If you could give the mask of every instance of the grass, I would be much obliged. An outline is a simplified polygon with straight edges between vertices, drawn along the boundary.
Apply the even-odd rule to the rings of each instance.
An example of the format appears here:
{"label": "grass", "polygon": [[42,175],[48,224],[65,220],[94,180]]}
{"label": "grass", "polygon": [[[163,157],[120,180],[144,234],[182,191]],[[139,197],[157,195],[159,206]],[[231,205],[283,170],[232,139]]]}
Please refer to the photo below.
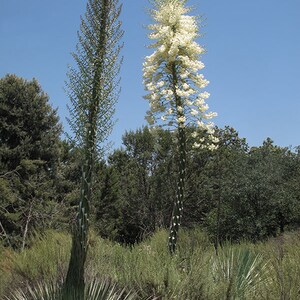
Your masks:
{"label": "grass", "polygon": [[[167,232],[162,230],[143,242],[132,247],[124,247],[118,244],[99,238],[92,232],[89,241],[89,251],[86,270],[86,281],[90,283],[94,281],[101,282],[110,282],[121,290],[132,291],[136,294],[136,299],[164,299],[168,300],[177,299],[197,300],[242,299],[299,299],[300,283],[300,233],[296,232],[272,239],[264,243],[253,244],[245,242],[238,245],[225,244],[217,255],[207,237],[200,229],[193,230],[182,230],[176,255],[170,256],[166,245],[167,237]],[[1,247],[0,262],[0,299],[12,291],[21,290],[26,294],[36,287],[62,282],[68,263],[70,248],[70,237],[63,233],[49,231],[41,237],[36,237],[31,248],[19,253]]]}
{"label": "grass", "polygon": [[71,241],[70,237],[66,234],[53,231],[49,231],[41,236],[35,237],[32,242],[34,246],[22,252],[14,252],[8,249],[5,250],[0,256],[0,269],[4,268],[4,272],[0,272],[0,281],[1,283],[3,278],[10,278],[6,280],[6,286],[2,286],[0,282],[0,290],[4,290],[7,285],[12,289],[30,285],[39,281],[48,282],[52,281],[55,279],[60,278],[65,274],[70,250]]}

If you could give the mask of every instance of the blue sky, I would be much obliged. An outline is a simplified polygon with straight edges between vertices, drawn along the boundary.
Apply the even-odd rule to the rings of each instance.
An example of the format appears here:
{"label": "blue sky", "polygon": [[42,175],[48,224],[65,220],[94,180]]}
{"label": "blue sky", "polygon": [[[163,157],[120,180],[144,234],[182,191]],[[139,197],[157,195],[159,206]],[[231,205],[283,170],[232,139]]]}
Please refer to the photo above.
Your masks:
{"label": "blue sky", "polygon": [[[300,0],[253,0],[249,1],[235,0],[188,0],[186,4],[194,6],[193,14],[205,17],[204,26],[201,30],[204,35],[198,42],[206,48],[207,52],[202,59],[206,66],[203,72],[206,78],[211,82],[207,89],[212,94],[208,101],[212,111],[216,111],[220,115],[213,121],[220,127],[227,125],[233,126],[248,142],[250,146],[260,145],[265,138],[270,137],[280,146],[295,146],[300,145],[300,15]],[[65,117],[67,113],[66,107],[68,100],[63,90],[68,64],[74,64],[70,54],[75,48],[77,41],[76,33],[79,28],[79,18],[85,11],[86,1],[56,0],[49,1],[33,0],[2,0],[0,7],[0,78],[9,72],[28,79],[36,78],[50,97],[50,102],[54,107],[58,107],[58,113],[67,131]],[[116,110],[117,123],[110,138],[117,148],[121,143],[121,137],[125,130],[135,129],[145,124],[144,117],[148,104],[143,98],[144,92],[141,69],[144,57],[152,52],[145,47],[149,42],[146,36],[147,31],[144,27],[151,21],[145,10],[149,5],[147,0],[123,0],[122,22],[125,33],[123,40],[125,44],[123,51],[124,61],[122,69],[122,90]]]}

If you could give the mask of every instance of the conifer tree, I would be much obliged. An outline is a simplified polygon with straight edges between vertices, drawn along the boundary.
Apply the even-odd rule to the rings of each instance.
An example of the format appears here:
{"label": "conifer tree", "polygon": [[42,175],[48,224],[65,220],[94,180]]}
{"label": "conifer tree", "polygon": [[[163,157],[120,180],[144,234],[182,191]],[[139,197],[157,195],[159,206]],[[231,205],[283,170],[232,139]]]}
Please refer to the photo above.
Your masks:
{"label": "conifer tree", "polygon": [[70,68],[68,75],[67,90],[71,102],[69,123],[74,134],[74,139],[82,150],[82,173],[78,212],[74,232],[69,267],[64,287],[66,294],[72,293],[71,299],[83,299],[84,281],[84,268],[88,245],[88,234],[90,210],[89,208],[93,183],[93,170],[97,155],[103,152],[103,144],[112,130],[114,109],[119,93],[119,73],[121,62],[119,54],[122,46],[120,40],[123,34],[119,17],[121,10],[118,0],[88,0],[85,16],[81,18],[81,24],[76,51],[73,55],[77,67]]}
{"label": "conifer tree", "polygon": [[198,130],[192,134],[195,148],[206,147],[213,150],[217,141],[214,135],[214,123],[205,121],[214,117],[216,113],[208,112],[208,106],[205,101],[209,97],[209,93],[202,91],[209,83],[199,71],[203,69],[204,65],[199,59],[205,50],[194,40],[199,36],[197,18],[185,14],[192,10],[185,6],[186,0],[153,0],[154,9],[150,10],[150,14],[156,23],[148,26],[151,32],[148,37],[157,41],[149,47],[156,49],[153,54],[146,57],[143,70],[145,87],[148,93],[145,97],[151,105],[146,117],[150,125],[175,127],[177,135],[179,159],[178,164],[178,175],[177,194],[174,204],[169,237],[169,249],[171,253],[175,252],[178,233],[182,217],[186,167],[186,127],[190,125],[197,125],[203,131],[207,132],[209,139],[205,141],[198,136]]}
{"label": "conifer tree", "polygon": [[61,133],[61,127],[57,114],[57,110],[53,109],[49,103],[49,98],[36,79],[27,80],[12,74],[8,74],[0,80],[0,237],[4,238],[5,243],[17,248],[24,247],[27,242],[27,238],[33,229],[40,229],[47,228],[53,220],[54,208],[57,204],[57,194],[55,190],[56,185],[55,180],[59,163],[59,137]]}

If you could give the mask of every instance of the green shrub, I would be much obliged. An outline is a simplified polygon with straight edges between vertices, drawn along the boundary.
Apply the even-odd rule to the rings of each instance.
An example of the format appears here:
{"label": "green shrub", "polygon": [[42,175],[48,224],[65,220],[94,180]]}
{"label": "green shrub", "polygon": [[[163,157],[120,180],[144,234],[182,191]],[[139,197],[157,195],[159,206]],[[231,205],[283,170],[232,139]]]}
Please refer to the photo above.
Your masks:
{"label": "green shrub", "polygon": [[69,257],[71,241],[70,236],[64,233],[53,231],[48,231],[41,236],[37,236],[33,241],[34,247],[27,249],[15,256],[14,263],[14,269],[15,273],[21,276],[26,282],[31,283],[37,282],[42,280],[47,282],[64,275]]}
{"label": "green shrub", "polygon": [[[87,261],[86,282],[109,282],[111,286],[116,285],[116,291],[121,292],[123,287],[128,287],[128,291],[134,291],[137,299],[187,300],[251,299],[298,299],[299,295],[300,269],[300,233],[295,232],[261,243],[253,244],[245,242],[241,244],[226,244],[216,253],[206,234],[199,229],[180,231],[180,240],[176,254],[172,256],[168,253],[167,240],[168,232],[164,230],[157,231],[153,236],[141,243],[128,247],[100,238],[92,232],[89,237],[89,249]],[[69,235],[48,230],[44,235],[35,238],[30,249],[26,249],[21,253],[14,252],[7,248],[2,248],[0,258],[0,299],[7,287],[22,294],[28,297],[28,293],[48,290],[53,294],[57,290],[65,276],[71,243]]]}
{"label": "green shrub", "polygon": [[265,243],[260,243],[257,247],[257,251],[263,254],[269,261],[269,282],[262,287],[261,293],[270,299],[299,299],[300,291],[300,284],[299,286],[300,278],[300,232],[294,232],[271,239]]}
{"label": "green shrub", "polygon": [[13,268],[13,262],[12,258],[14,254],[13,250],[9,248],[4,248],[1,244],[0,247],[0,298],[10,284],[12,280]]}
{"label": "green shrub", "polygon": [[32,241],[32,247],[20,252],[13,251],[8,248],[1,252],[0,259],[0,296],[9,290],[25,287],[29,285],[34,285],[42,281],[46,284],[51,281],[63,278],[67,265],[70,249],[70,238],[67,234],[54,231],[47,231],[42,235],[36,235]]}

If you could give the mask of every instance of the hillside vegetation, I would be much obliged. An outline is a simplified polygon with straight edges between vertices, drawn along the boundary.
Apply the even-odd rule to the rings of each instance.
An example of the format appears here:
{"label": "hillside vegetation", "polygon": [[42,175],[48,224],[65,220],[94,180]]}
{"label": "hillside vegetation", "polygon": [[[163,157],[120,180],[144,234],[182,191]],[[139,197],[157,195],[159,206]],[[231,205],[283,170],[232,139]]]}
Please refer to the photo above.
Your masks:
{"label": "hillside vegetation", "polygon": [[[204,232],[199,229],[181,231],[178,253],[170,257],[166,244],[167,232],[163,230],[158,231],[150,238],[139,244],[128,247],[98,237],[92,233],[89,239],[89,251],[86,275],[86,279],[88,283],[96,278],[102,281],[108,280],[129,291],[135,292],[137,299],[228,299],[298,299],[299,295],[300,267],[300,232],[293,232],[255,244],[244,242],[237,244],[226,243],[219,250],[217,256],[213,246]],[[17,289],[26,290],[27,286],[49,285],[61,282],[66,272],[71,243],[70,236],[62,232],[48,231],[44,235],[36,236],[32,242],[32,246],[21,253],[8,248],[1,250],[0,263],[0,293],[1,297]]]}

